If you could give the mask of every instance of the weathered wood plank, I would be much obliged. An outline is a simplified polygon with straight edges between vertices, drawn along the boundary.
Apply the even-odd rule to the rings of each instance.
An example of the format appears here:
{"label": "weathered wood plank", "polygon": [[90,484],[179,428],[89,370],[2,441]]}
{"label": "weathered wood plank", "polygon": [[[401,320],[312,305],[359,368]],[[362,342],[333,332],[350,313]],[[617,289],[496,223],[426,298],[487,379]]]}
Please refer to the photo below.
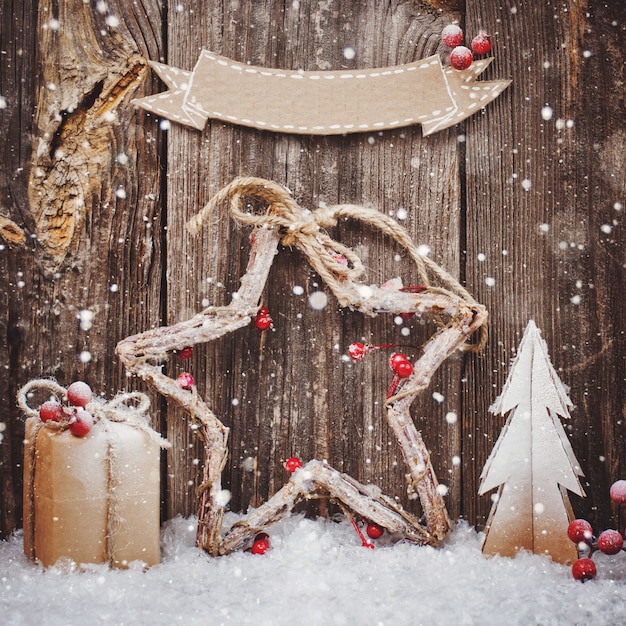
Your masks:
{"label": "weathered wood plank", "polygon": [[[624,381],[623,232],[617,224],[623,214],[614,205],[624,199],[625,174],[621,143],[624,125],[624,10],[615,3],[518,3],[514,6],[482,1],[468,4],[467,33],[486,27],[494,32],[495,75],[513,77],[513,87],[489,109],[489,124],[478,118],[467,121],[467,285],[491,311],[491,341],[483,358],[470,364],[467,377],[478,382],[465,393],[463,470],[464,474],[463,514],[481,525],[491,505],[488,498],[476,500],[477,478],[504,422],[486,412],[501,388],[510,362],[528,320],[534,319],[545,337],[554,363],[576,407],[572,412],[571,437],[574,450],[586,474],[588,498],[574,505],[577,513],[603,525],[610,519],[609,483],[624,474]],[[611,227],[611,233],[602,233],[604,223]],[[496,279],[492,287],[486,283],[487,276]]]}
{"label": "weathered wood plank", "polygon": [[[357,366],[341,360],[352,340],[421,344],[434,329],[414,324],[408,341],[389,317],[365,321],[360,314],[339,310],[332,296],[323,312],[308,307],[308,295],[325,287],[297,252],[282,249],[274,264],[264,299],[274,319],[275,329],[262,338],[254,328],[244,329],[197,351],[190,366],[209,405],[231,429],[231,455],[224,482],[232,491],[235,510],[258,504],[280,488],[286,479],[281,463],[290,456],[324,459],[360,480],[374,482],[407,505],[403,461],[384,418],[383,402],[391,375],[383,354]],[[360,203],[395,215],[400,206],[407,209],[406,225],[418,242],[431,245],[434,258],[455,274],[459,271],[460,190],[456,135],[453,130],[424,140],[418,127],[380,134],[322,138],[279,135],[210,122],[203,133],[173,127],[168,134],[168,324],[197,312],[204,297],[211,305],[224,303],[237,286],[247,254],[246,233],[237,232],[222,208],[198,239],[191,239],[184,229],[185,222],[222,186],[238,175],[255,175],[285,183],[303,206],[314,209],[321,204]],[[307,7],[289,2],[236,3],[226,9],[208,1],[190,11],[185,7],[169,22],[170,65],[192,69],[202,46],[243,63],[304,70],[375,67],[408,62],[438,52],[439,32],[449,18],[414,3],[394,2],[383,8],[377,3],[338,2]],[[447,398],[441,405],[429,397],[416,406],[415,414],[434,453],[435,467],[452,489],[452,511],[460,494],[460,482],[451,460],[459,451],[458,431],[444,422],[445,411],[458,409],[458,363],[439,374],[434,387]],[[393,259],[399,250],[372,231],[359,225],[343,224],[332,235],[356,247],[368,266],[368,280],[379,283],[403,271],[406,285],[416,280],[406,262]],[[181,488],[200,449],[180,415],[169,415],[169,435],[178,451],[170,457],[169,514],[194,511],[194,493]],[[347,45],[356,51],[352,60],[342,54]],[[294,295],[293,287],[302,286],[303,295]]]}
{"label": "weathered wood plank", "polygon": [[[489,77],[514,78],[513,86],[481,115],[461,126],[424,139],[419,128],[344,137],[294,137],[210,122],[203,132],[161,127],[158,120],[132,108],[121,90],[128,60],[139,55],[191,70],[202,47],[250,64],[305,70],[374,67],[409,62],[440,51],[440,29],[457,15],[459,2],[330,2],[311,5],[279,1],[170,3],[166,12],[156,0],[107,2],[106,12],[77,0],[61,3],[32,3],[5,2],[0,8],[4,53],[0,67],[0,93],[8,102],[1,112],[0,214],[42,241],[0,251],[0,357],[7,366],[0,378],[0,411],[7,426],[0,453],[0,530],[5,533],[19,523],[22,430],[13,400],[17,388],[33,376],[52,375],[64,383],[81,377],[106,395],[133,385],[114,359],[117,340],[155,326],[185,320],[207,304],[224,304],[237,288],[247,260],[247,232],[237,230],[222,207],[199,237],[191,238],[183,226],[220,187],[239,175],[261,176],[286,184],[306,208],[350,201],[396,214],[400,207],[407,209],[406,227],[417,242],[430,245],[433,259],[467,282],[468,290],[490,309],[492,338],[484,355],[468,355],[444,366],[431,385],[444,400],[426,396],[412,407],[441,482],[450,486],[449,511],[481,526],[491,505],[487,498],[477,499],[478,476],[503,424],[486,411],[499,392],[528,318],[540,326],[562,380],[572,386],[572,444],[587,474],[589,499],[574,503],[576,510],[602,526],[624,524],[608,501],[608,484],[626,473],[624,441],[624,238],[621,222],[626,201],[624,62],[626,16],[620,3],[500,3],[484,0],[468,3],[465,18],[468,39],[482,26],[493,33],[495,58]],[[191,363],[170,362],[168,373],[190,368],[213,411],[231,428],[230,460],[223,477],[237,511],[262,502],[286,482],[281,463],[290,456],[324,459],[363,482],[373,482],[408,507],[401,454],[384,419],[383,402],[390,377],[386,355],[374,352],[360,365],[341,360],[352,340],[420,345],[435,328],[412,322],[408,339],[388,316],[369,319],[338,307],[331,294],[323,312],[308,306],[308,295],[325,287],[297,251],[280,249],[263,298],[276,328],[262,336],[250,327],[196,350]],[[167,406],[167,432],[175,447],[168,456],[168,515],[194,513],[202,448],[183,416]],[[330,234],[356,248],[368,267],[368,279],[378,283],[401,273],[407,285],[417,279],[397,247],[362,225],[342,223]],[[77,231],[62,231],[65,259],[54,276],[39,217],[58,229],[54,206]],[[116,116],[101,121],[95,113],[106,111],[103,94],[120,95]],[[83,308],[96,313],[90,330],[82,330],[76,316]],[[158,92],[157,79],[150,77],[135,91],[136,96]],[[89,142],[95,158],[85,159],[76,136]],[[82,190],[74,182],[87,171],[93,176]],[[541,108],[551,105],[553,119],[543,120]],[[78,359],[83,349],[93,356],[87,364]],[[356,51],[352,60],[342,53],[347,45]],[[458,421],[447,424],[447,412],[457,413]]]}
{"label": "weathered wood plank", "polygon": [[[32,118],[22,111],[33,111],[34,83],[27,78],[31,75],[35,57],[36,26],[29,2],[6,2],[0,5],[0,23],[3,57],[0,63],[0,94],[7,106],[0,111],[0,135],[3,139],[0,143],[0,214],[18,224],[23,224],[28,218],[26,203],[27,176],[31,142]],[[22,339],[16,321],[16,307],[13,303],[17,295],[17,274],[21,253],[10,247],[4,239],[0,238],[0,275],[3,285],[0,297],[0,357],[2,364],[0,371],[0,422],[4,428],[0,445],[0,538],[5,536],[21,523],[21,468],[23,431],[16,419],[15,396],[20,365],[19,348]]]}
{"label": "weathered wood plank", "polygon": [[[63,3],[50,2],[22,3],[23,17],[16,23],[15,39],[7,39],[15,65],[5,112],[15,123],[7,125],[2,148],[20,158],[5,173],[9,181],[2,199],[12,218],[32,236],[27,247],[3,252],[2,276],[9,300],[2,314],[9,341],[8,394],[2,394],[3,414],[13,446],[12,450],[14,499],[18,504],[14,519],[19,523],[21,441],[24,433],[15,402],[15,390],[31,378],[52,375],[65,385],[76,379],[86,380],[96,392],[110,395],[130,384],[114,357],[115,342],[138,328],[158,324],[161,312],[160,294],[162,281],[159,146],[156,133],[140,125],[126,95],[134,90],[135,71],[140,72],[139,56],[157,56],[161,53],[159,3],[146,1],[136,13],[131,2],[108,2],[106,12],[77,0]],[[78,317],[83,310],[93,313],[92,323],[84,315],[80,324]],[[7,26],[19,13],[9,14],[2,17]],[[152,29],[144,27],[151,16],[156,22]],[[26,61],[19,55],[19,49],[28,51]],[[142,37],[134,41],[131,30]]]}

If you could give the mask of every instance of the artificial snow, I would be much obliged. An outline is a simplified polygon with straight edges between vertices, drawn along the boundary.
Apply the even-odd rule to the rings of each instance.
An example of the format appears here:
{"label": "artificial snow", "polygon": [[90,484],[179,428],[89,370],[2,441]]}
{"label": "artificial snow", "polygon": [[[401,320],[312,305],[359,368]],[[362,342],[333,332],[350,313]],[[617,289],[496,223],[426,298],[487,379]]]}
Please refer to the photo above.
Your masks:
{"label": "artificial snow", "polygon": [[365,549],[348,522],[337,523],[294,516],[269,528],[271,548],[264,556],[240,552],[214,559],[195,547],[195,520],[177,518],[165,524],[162,533],[162,563],[144,572],[140,564],[131,564],[130,570],[112,570],[103,565],[88,565],[80,572],[53,566],[46,571],[23,556],[21,531],[0,545],[0,612],[3,624],[40,626],[121,625],[187,625],[253,624],[257,626],[358,624],[363,625],[499,625],[625,624],[626,610],[623,600],[626,578],[626,555],[594,555],[599,577],[584,584],[573,580],[568,566],[558,565],[546,557],[523,553],[514,558],[483,557],[480,547],[483,536],[461,522],[443,546],[437,549],[406,544],[386,545],[383,537],[375,550]]}

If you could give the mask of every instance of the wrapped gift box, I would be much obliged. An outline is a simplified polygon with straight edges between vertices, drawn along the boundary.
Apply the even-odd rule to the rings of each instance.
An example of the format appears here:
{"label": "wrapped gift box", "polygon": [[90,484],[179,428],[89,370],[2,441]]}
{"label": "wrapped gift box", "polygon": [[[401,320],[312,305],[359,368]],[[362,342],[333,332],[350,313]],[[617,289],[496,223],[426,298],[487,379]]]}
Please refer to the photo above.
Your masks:
{"label": "wrapped gift box", "polygon": [[152,566],[160,561],[160,447],[158,437],[151,437],[147,431],[122,422],[98,420],[86,437],[76,437],[66,429],[47,428],[35,416],[26,420],[24,500],[24,549],[26,554],[46,567],[54,564],[60,559],[70,559],[77,563],[109,563],[115,567],[126,567],[129,562],[139,560]]}

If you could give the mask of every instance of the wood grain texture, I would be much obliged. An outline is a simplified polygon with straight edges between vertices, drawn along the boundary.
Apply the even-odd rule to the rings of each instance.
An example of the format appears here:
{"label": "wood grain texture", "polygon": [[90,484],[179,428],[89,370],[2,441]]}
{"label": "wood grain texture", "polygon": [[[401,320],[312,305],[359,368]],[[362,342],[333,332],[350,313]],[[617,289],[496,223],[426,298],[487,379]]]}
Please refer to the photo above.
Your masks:
{"label": "wood grain texture", "polygon": [[[512,357],[528,320],[534,319],[545,338],[555,366],[574,403],[571,423],[566,425],[575,452],[586,475],[587,499],[573,501],[575,513],[586,516],[599,530],[615,522],[608,495],[609,484],[624,474],[624,299],[624,232],[620,224],[626,177],[622,150],[616,149],[626,121],[623,84],[624,75],[625,13],[619,3],[512,3],[468,2],[467,31],[493,23],[497,77],[513,77],[513,86],[489,111],[489,124],[477,118],[467,122],[467,286],[491,312],[491,342],[483,357],[469,365],[468,378],[479,384],[468,386],[464,406],[464,515],[481,525],[491,505],[489,498],[475,499],[478,475],[502,427],[502,419],[488,413],[488,407],[499,394]],[[547,105],[554,111],[551,119],[543,119],[542,110]],[[486,285],[486,277],[494,277],[495,286]]]}
{"label": "wood grain texture", "polygon": [[[29,233],[28,247],[2,251],[3,297],[8,298],[8,306],[2,309],[3,357],[8,366],[2,377],[2,420],[6,425],[2,457],[11,441],[12,484],[3,481],[4,502],[16,501],[13,527],[21,521],[21,466],[23,426],[14,400],[17,389],[32,378],[51,375],[66,385],[79,378],[89,383],[95,392],[109,396],[130,384],[114,356],[115,342],[140,327],[157,325],[162,311],[160,295],[162,279],[159,144],[156,133],[140,124],[133,108],[121,107],[99,118],[97,134],[83,133],[78,144],[70,130],[72,117],[89,117],[89,103],[98,105],[98,98],[85,100],[85,93],[95,95],[100,81],[105,94],[109,67],[115,68],[122,57],[158,55],[161,46],[159,3],[143,2],[140,13],[156,18],[156,32],[137,26],[129,3],[109,1],[106,15],[78,0],[64,3],[22,3],[22,12],[2,16],[7,24],[22,14],[22,23],[16,22],[14,39],[8,39],[15,62],[7,95],[8,107],[1,113],[11,121],[3,129],[3,150],[20,158],[4,162],[2,198],[4,210]],[[58,187],[60,196],[72,189],[82,195],[81,219],[66,260],[51,267],[37,233],[41,212],[50,206],[32,200],[50,182]],[[92,327],[82,329],[77,318],[82,309],[94,313]],[[125,16],[116,27],[107,25],[107,16]],[[133,40],[131,30],[143,32],[141,40]],[[93,156],[93,162],[80,157],[82,151]],[[80,360],[82,352],[91,354],[91,361]],[[3,532],[11,530],[11,524],[3,521]],[[72,203],[74,191],[65,196]],[[55,180],[47,174],[57,172]],[[108,100],[100,103],[106,110]]]}
{"label": "wood grain texture", "polygon": [[[405,225],[417,243],[431,246],[431,256],[465,284],[490,313],[490,341],[483,355],[466,354],[444,364],[431,385],[441,403],[429,394],[413,405],[413,416],[430,450],[438,478],[451,489],[446,501],[451,515],[482,527],[491,505],[488,497],[477,498],[478,477],[504,422],[487,411],[500,391],[527,320],[533,317],[544,335],[554,364],[573,401],[571,442],[587,476],[589,498],[573,501],[574,510],[603,528],[626,521],[608,502],[608,485],[626,474],[624,372],[625,339],[623,206],[626,202],[624,70],[626,16],[621,2],[547,2],[478,0],[465,3],[451,2],[327,0],[313,3],[274,0],[177,2],[110,0],[101,14],[94,3],[8,0],[0,6],[3,54],[0,63],[0,93],[8,103],[0,112],[0,213],[26,232],[27,246],[0,250],[0,372],[0,412],[6,428],[0,450],[0,529],[4,534],[20,524],[22,426],[13,401],[17,388],[35,376],[55,376],[64,384],[81,377],[105,395],[135,386],[114,358],[115,343],[128,335],[187,319],[208,304],[225,304],[238,287],[248,256],[248,232],[237,228],[221,207],[198,237],[191,237],[183,226],[219,188],[240,174],[270,178],[289,187],[300,204],[309,208],[345,202],[373,207],[397,216],[399,207],[408,210]],[[408,339],[387,315],[371,319],[338,307],[331,294],[323,312],[308,306],[308,295],[325,287],[296,250],[280,249],[263,296],[276,328],[264,335],[247,327],[195,351],[191,362],[168,361],[168,373],[190,369],[206,402],[231,430],[229,462],[223,477],[235,511],[258,505],[287,481],[281,462],[291,456],[323,459],[362,482],[372,482],[415,512],[418,504],[407,499],[402,457],[384,418],[383,403],[390,377],[386,355],[374,352],[360,365],[342,360],[351,341],[421,345],[436,327],[412,321]],[[379,67],[410,62],[445,50],[439,45],[442,27],[459,19],[470,37],[483,27],[493,34],[495,60],[485,78],[513,78],[513,85],[482,113],[458,127],[424,138],[419,128],[343,137],[294,137],[212,122],[201,133],[161,122],[119,100],[115,115],[81,137],[91,143],[95,160],[55,163],[55,149],[74,145],[80,114],[87,117],[109,87],[114,88],[130,58],[143,57],[191,70],[202,47],[241,62],[286,69],[331,70]],[[175,444],[167,459],[167,516],[194,513],[203,446],[183,416],[154,396],[155,421]],[[364,226],[344,222],[329,234],[359,251],[375,284],[400,274],[411,285],[416,275],[398,248]],[[52,178],[80,214],[64,260],[51,275],[37,235],[37,218],[62,197],[36,182]],[[76,207],[73,193],[86,163],[98,176],[80,189],[86,205]],[[163,86],[149,73],[134,95],[156,94]],[[92,328],[81,331],[76,314],[85,308],[95,312]],[[77,356],[86,349],[93,359],[84,365]],[[555,112],[549,121],[540,114],[546,104]],[[347,45],[356,51],[352,60],[342,54]],[[419,357],[419,348],[405,348],[408,356]],[[50,202],[32,202],[43,191]]]}
{"label": "wood grain texture", "polygon": [[[342,360],[351,341],[422,343],[434,329],[413,328],[411,341],[404,340],[390,317],[366,320],[359,314],[340,310],[331,294],[327,308],[318,312],[308,306],[308,295],[325,287],[297,251],[282,250],[272,267],[264,302],[273,316],[275,329],[262,338],[254,328],[244,329],[196,353],[191,366],[209,405],[231,429],[231,456],[224,483],[233,493],[232,507],[237,510],[258,505],[287,480],[281,463],[290,456],[323,459],[360,480],[374,482],[408,505],[402,457],[385,422],[383,404],[390,375],[384,354],[358,367]],[[168,213],[168,323],[174,323],[199,310],[203,299],[220,305],[237,286],[247,255],[246,233],[238,232],[223,211],[215,215],[200,239],[191,239],[184,229],[185,222],[223,185],[239,174],[271,178],[289,187],[301,205],[314,210],[318,205],[348,202],[372,206],[393,214],[402,206],[408,210],[407,226],[417,241],[431,244],[434,257],[455,274],[459,263],[459,195],[457,143],[453,131],[425,141],[416,127],[393,133],[321,138],[288,136],[229,126],[213,120],[201,134],[173,127],[169,132]],[[186,8],[170,18],[168,36],[171,66],[192,68],[202,47],[240,62],[289,69],[319,70],[383,66],[409,62],[436,52],[445,18],[409,3],[395,2],[382,9],[375,3],[321,3],[308,9],[289,2],[233,3],[223,10],[209,1],[190,13]],[[368,280],[380,283],[404,270],[406,285],[414,282],[406,262],[393,259],[400,251],[382,237],[355,224],[342,224],[332,235],[358,249],[368,268]],[[170,457],[170,513],[194,511],[194,494],[179,488],[201,450],[177,413],[168,418],[170,435],[178,452]],[[443,409],[430,398],[416,408],[428,430],[427,446],[436,447],[435,466],[455,490],[454,477],[446,479],[459,441],[443,419]],[[436,384],[448,398],[447,409],[459,407],[454,380],[458,382],[458,364],[442,373]],[[356,58],[347,60],[342,51],[351,45]],[[304,295],[293,295],[294,286],[302,286]]]}

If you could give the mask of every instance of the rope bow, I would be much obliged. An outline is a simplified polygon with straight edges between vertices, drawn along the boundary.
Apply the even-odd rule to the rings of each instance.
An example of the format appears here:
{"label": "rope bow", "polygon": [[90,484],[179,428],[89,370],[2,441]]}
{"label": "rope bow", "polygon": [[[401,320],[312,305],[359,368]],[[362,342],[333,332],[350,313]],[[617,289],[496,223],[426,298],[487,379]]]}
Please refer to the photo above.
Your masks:
{"label": "rope bow", "polygon": [[[475,303],[474,299],[452,276],[433,261],[420,253],[406,230],[391,218],[378,210],[350,204],[339,205],[309,211],[299,206],[286,188],[272,181],[254,177],[238,177],[219,191],[187,224],[188,231],[197,235],[205,220],[217,205],[229,200],[231,216],[239,223],[259,227],[276,227],[282,230],[281,243],[286,246],[294,246],[306,255],[311,265],[332,290],[343,307],[351,305],[351,292],[346,287],[346,280],[355,281],[363,274],[364,268],[360,259],[353,250],[329,237],[322,229],[336,226],[340,218],[356,219],[369,224],[391,237],[406,249],[416,265],[421,285],[430,286],[430,274],[447,288],[439,291],[451,293],[471,303]],[[245,197],[256,197],[269,204],[266,214],[243,211]]]}

